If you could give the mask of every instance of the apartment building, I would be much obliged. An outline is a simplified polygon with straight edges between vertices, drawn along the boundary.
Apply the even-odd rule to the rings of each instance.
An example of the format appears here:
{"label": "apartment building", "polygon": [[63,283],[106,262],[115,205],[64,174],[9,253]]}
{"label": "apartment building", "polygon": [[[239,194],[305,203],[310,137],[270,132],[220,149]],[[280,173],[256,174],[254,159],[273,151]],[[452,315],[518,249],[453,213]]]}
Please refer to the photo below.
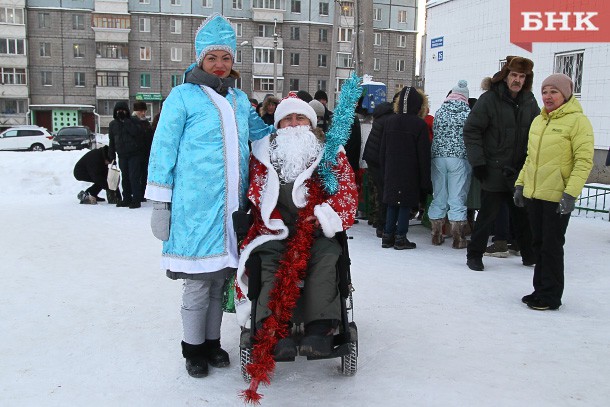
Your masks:
{"label": "apartment building", "polygon": [[[284,97],[290,90],[306,90],[313,94],[318,89],[326,90],[332,100],[358,61],[353,57],[356,41],[373,44],[364,51],[373,61],[373,72],[358,72],[372,74],[375,81],[386,83],[390,95],[414,81],[417,17],[417,0],[367,0],[364,5],[354,1],[332,2],[328,0],[106,0],[0,0],[0,29],[0,65],[3,74],[0,89],[0,128],[26,123],[35,123],[53,130],[75,123],[84,124],[103,133],[112,119],[113,106],[119,100],[146,101],[151,116],[158,112],[161,102],[175,86],[181,83],[184,70],[194,61],[193,37],[204,18],[217,11],[230,19],[236,30],[237,48],[235,68],[242,74],[236,85],[252,97],[261,100],[270,92]],[[372,9],[373,17],[370,31],[363,29],[359,15]],[[370,32],[373,38],[362,42],[364,32]]]}

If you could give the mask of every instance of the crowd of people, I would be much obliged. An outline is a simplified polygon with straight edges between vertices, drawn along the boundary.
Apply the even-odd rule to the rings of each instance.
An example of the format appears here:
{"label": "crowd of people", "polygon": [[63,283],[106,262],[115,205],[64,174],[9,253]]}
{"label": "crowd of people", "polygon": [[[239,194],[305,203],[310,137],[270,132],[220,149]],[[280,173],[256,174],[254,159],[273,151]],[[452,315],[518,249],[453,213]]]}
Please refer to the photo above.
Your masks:
{"label": "crowd of people", "polygon": [[[75,178],[95,183],[78,195],[82,203],[96,203],[103,188],[116,205],[137,209],[145,198],[153,202],[151,225],[154,236],[163,242],[161,266],[170,279],[183,279],[181,315],[183,330],[181,346],[188,373],[195,378],[208,375],[208,366],[228,367],[230,357],[220,344],[224,284],[237,273],[237,314],[247,321],[251,307],[243,294],[249,285],[245,263],[249,255],[258,255],[262,265],[262,294],[257,303],[256,324],[263,328],[272,311],[268,306],[280,266],[295,253],[287,253],[287,242],[307,223],[314,233],[304,290],[305,308],[304,354],[326,357],[332,344],[331,333],[339,320],[334,267],[341,249],[333,237],[354,224],[362,181],[361,158],[366,164],[374,204],[366,214],[384,248],[415,249],[418,245],[407,238],[410,220],[425,213],[431,225],[431,245],[441,245],[451,236],[453,249],[466,249],[466,265],[471,270],[484,271],[483,255],[505,256],[510,247],[519,252],[524,266],[534,266],[533,292],[521,298],[528,307],[538,310],[559,309],[564,285],[563,247],[570,214],[593,165],[593,129],[574,94],[573,82],[565,74],[551,74],[541,83],[542,110],[532,91],[534,62],[526,58],[509,56],[502,70],[483,81],[483,93],[478,100],[471,98],[467,81],[459,79],[434,115],[430,114],[427,96],[415,87],[405,86],[391,101],[377,105],[372,113],[372,129],[363,136],[357,116],[352,123],[347,140],[337,153],[333,171],[338,178],[339,191],[319,199],[314,193],[323,183],[317,170],[333,120],[325,91],[298,91],[281,100],[270,94],[260,103],[233,86],[240,74],[233,69],[236,46],[235,32],[226,18],[215,14],[204,21],[195,34],[195,62],[186,70],[184,83],[172,89],[152,127],[145,117],[146,103],[135,103],[133,117],[126,102],[117,102],[110,127],[109,146],[86,154],[75,169]],[[251,210],[254,220],[239,253],[231,214]],[[122,174],[122,192],[109,190],[103,168],[118,158]],[[275,354],[292,354],[294,344],[282,341]],[[365,113],[360,104],[355,111]]]}

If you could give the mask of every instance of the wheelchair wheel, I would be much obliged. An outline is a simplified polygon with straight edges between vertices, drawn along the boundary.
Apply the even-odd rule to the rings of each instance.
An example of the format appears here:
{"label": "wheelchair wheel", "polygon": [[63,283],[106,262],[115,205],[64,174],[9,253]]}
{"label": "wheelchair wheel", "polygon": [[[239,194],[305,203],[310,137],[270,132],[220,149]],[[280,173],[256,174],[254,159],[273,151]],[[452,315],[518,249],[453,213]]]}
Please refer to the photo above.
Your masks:
{"label": "wheelchair wheel", "polygon": [[358,342],[351,342],[348,344],[350,352],[346,355],[341,357],[341,373],[345,376],[352,376],[356,374],[357,370]]}
{"label": "wheelchair wheel", "polygon": [[251,361],[251,355],[252,349],[249,347],[240,347],[240,363],[241,373],[243,378],[246,383],[250,383],[251,379],[251,375],[247,372],[246,367]]}

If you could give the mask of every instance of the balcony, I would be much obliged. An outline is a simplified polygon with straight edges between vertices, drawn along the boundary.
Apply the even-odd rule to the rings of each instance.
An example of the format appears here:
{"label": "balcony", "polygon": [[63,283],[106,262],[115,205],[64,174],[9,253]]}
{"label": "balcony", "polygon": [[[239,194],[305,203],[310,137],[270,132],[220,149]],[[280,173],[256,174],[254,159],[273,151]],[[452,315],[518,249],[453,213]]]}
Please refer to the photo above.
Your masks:
{"label": "balcony", "polygon": [[282,24],[285,10],[285,0],[252,0],[252,20],[255,22],[272,22],[276,21]]}
{"label": "balcony", "polygon": [[92,27],[95,34],[95,42],[122,43],[128,43],[128,39],[131,29],[119,28],[108,28]]}
{"label": "balcony", "polygon": [[96,57],[96,70],[101,71],[129,71],[129,59],[124,59],[108,58]]}
{"label": "balcony", "polygon": [[96,99],[101,100],[99,99],[118,100],[129,100],[129,87],[102,87],[96,86]]}

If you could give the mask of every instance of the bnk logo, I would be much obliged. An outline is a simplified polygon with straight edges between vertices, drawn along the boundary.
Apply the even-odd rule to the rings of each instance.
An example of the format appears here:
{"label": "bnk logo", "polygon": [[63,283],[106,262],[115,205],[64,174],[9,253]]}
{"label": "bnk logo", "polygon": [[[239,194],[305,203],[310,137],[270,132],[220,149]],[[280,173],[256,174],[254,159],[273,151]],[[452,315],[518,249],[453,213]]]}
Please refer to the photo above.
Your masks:
{"label": "bnk logo", "polygon": [[610,0],[510,0],[510,42],[531,52],[533,42],[610,42]]}

